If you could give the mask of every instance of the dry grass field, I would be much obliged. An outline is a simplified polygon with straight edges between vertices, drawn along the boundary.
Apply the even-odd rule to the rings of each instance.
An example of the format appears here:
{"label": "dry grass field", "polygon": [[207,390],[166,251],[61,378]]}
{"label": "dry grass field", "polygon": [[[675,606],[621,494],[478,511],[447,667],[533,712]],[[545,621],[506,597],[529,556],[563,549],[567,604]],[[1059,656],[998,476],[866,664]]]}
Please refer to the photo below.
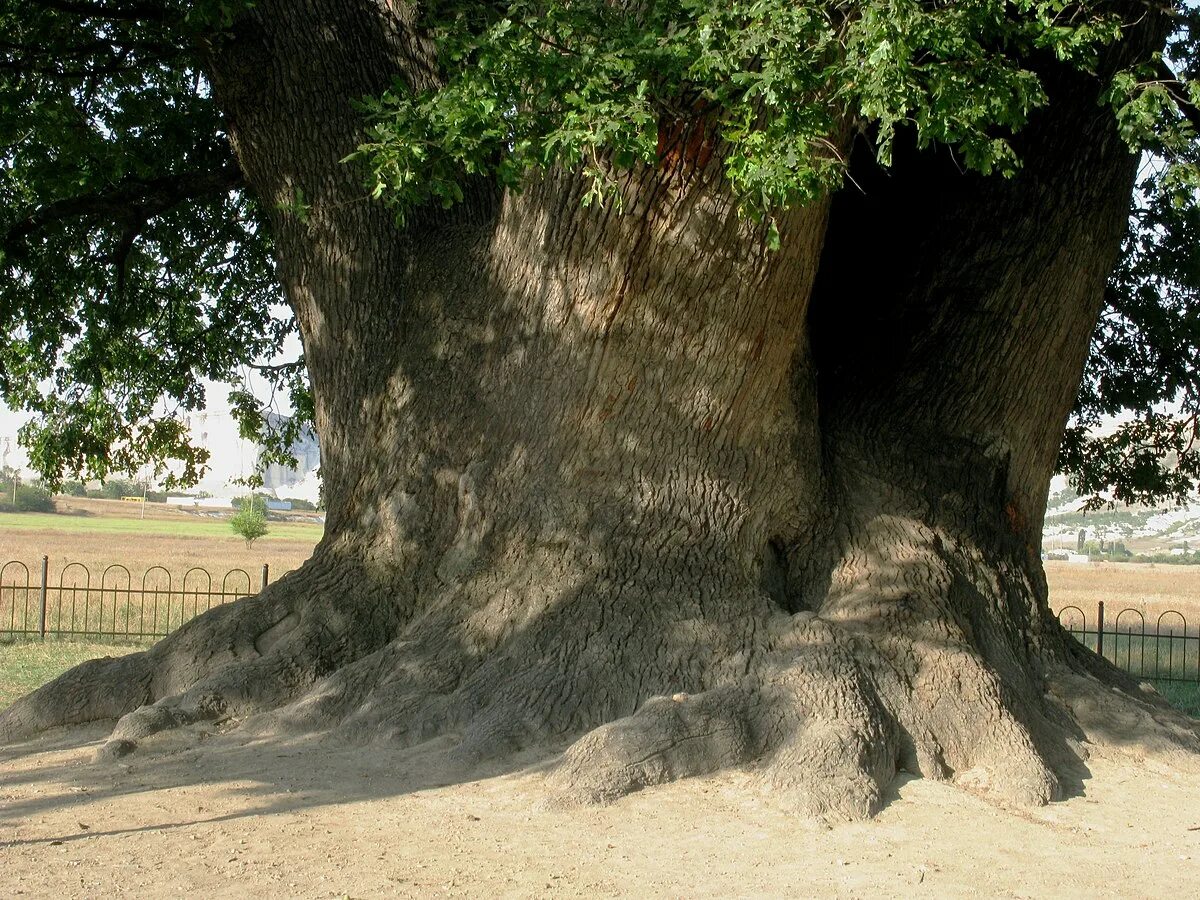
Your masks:
{"label": "dry grass field", "polygon": [[1150,624],[1166,610],[1177,610],[1183,614],[1190,625],[1200,625],[1200,566],[1166,565],[1127,563],[1092,563],[1077,565],[1061,562],[1046,562],[1046,569],[1051,607],[1057,611],[1072,604],[1084,610],[1091,622],[1098,601],[1105,601],[1108,622],[1121,610],[1127,608],[1139,610]]}
{"label": "dry grass field", "polygon": [[140,504],[59,497],[57,514],[0,514],[0,632],[36,634],[39,629],[41,559],[47,556],[46,628],[51,633],[83,640],[121,641],[164,634],[206,608],[259,590],[266,565],[272,582],[307,560],[324,529],[317,517],[302,517],[301,521],[271,521],[269,534],[250,547],[230,529],[228,516],[199,515],[150,504],[143,519]]}
{"label": "dry grass field", "polygon": [[[269,564],[272,578],[298,567],[311,553],[324,528],[314,516],[307,522],[271,521],[269,534],[247,549],[244,541],[232,532],[227,519],[201,516],[154,504],[147,505],[145,519],[140,518],[140,505],[113,501],[58,498],[58,514],[0,514],[0,566],[11,560],[22,562],[36,579],[42,555],[50,557],[51,584],[68,563],[80,563],[99,575],[108,565],[121,564],[137,577],[154,566],[161,566],[178,579],[194,566],[208,569],[218,581],[228,570],[243,569],[257,579],[263,564]],[[5,584],[17,577],[10,569]]]}
{"label": "dry grass field", "polygon": [[36,580],[42,555],[49,556],[51,583],[68,563],[79,562],[97,574],[109,565],[120,564],[139,575],[153,566],[162,566],[178,578],[193,567],[205,567],[217,578],[226,571],[241,568],[257,578],[263,564],[269,564],[272,578],[296,568],[307,559],[320,536],[319,528],[310,540],[291,538],[261,539],[248,549],[243,541],[231,533],[227,536],[193,535],[153,535],[119,536],[111,534],[73,534],[44,529],[33,529],[26,531],[0,530],[0,566],[11,559],[24,563]]}

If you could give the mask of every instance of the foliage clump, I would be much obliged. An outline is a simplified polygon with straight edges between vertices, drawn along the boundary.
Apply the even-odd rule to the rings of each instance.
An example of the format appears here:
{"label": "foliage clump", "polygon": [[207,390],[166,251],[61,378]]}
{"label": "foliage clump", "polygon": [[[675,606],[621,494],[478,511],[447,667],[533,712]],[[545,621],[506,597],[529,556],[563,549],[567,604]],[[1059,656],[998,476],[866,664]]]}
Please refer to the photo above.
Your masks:
{"label": "foliage clump", "polygon": [[41,484],[16,484],[15,491],[12,480],[0,484],[0,512],[35,512],[50,513],[55,512],[56,508],[53,498],[49,490]]}
{"label": "foliage clump", "polygon": [[265,509],[264,505],[253,497],[242,498],[237,511],[230,521],[231,529],[246,541],[247,548],[251,548],[254,541],[266,535],[269,531]]}
{"label": "foliage clump", "polygon": [[[188,428],[188,414],[206,407],[205,380],[244,387],[252,373],[283,392],[305,380],[302,360],[271,364],[296,326],[281,304],[271,242],[260,207],[248,193],[196,54],[201,41],[247,4],[241,0],[162,1],[150,5],[0,2],[0,229],[0,397],[7,406],[34,415],[19,434],[33,469],[54,486],[64,477],[103,480],[149,466],[168,488],[197,483],[209,459]],[[251,416],[246,428],[268,442],[262,416]]]}
{"label": "foliage clump", "polygon": [[1119,37],[1121,19],[1098,6],[1066,7],[1056,0],[976,0],[966,3],[929,4],[906,0],[839,4],[785,0],[745,0],[716,4],[701,0],[652,0],[632,6],[607,0],[516,0],[495,4],[444,0],[424,5],[427,26],[438,42],[445,78],[437,87],[415,93],[402,81],[380,98],[365,98],[363,106],[373,122],[370,139],[359,152],[372,167],[374,193],[404,210],[430,200],[449,205],[461,199],[463,178],[483,173],[517,189],[530,168],[581,168],[592,184],[584,202],[612,195],[620,170],[657,164],[686,126],[703,128],[719,141],[724,172],[744,211],[759,218],[837,187],[846,172],[838,135],[870,125],[880,161],[887,165],[898,129],[911,129],[919,146],[943,143],[955,146],[967,168],[1011,174],[1020,164],[1008,139],[1047,98],[1027,59],[1036,49],[1085,68],[1095,63],[1097,49]]}

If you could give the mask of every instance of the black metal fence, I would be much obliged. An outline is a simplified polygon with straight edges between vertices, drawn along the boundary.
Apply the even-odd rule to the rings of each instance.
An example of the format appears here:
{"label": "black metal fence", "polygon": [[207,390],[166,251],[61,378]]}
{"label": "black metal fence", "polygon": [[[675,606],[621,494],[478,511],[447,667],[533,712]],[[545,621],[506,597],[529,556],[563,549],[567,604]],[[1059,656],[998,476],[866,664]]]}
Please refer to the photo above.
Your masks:
{"label": "black metal fence", "polygon": [[1059,620],[1075,638],[1119,667],[1140,678],[1157,681],[1200,683],[1200,627],[1190,624],[1180,611],[1169,610],[1147,616],[1137,609],[1125,608],[1113,615],[1101,600],[1091,618],[1078,606],[1067,606],[1057,611]]}
{"label": "black metal fence", "polygon": [[242,569],[228,570],[218,580],[203,567],[191,567],[180,577],[162,566],[153,566],[136,577],[124,565],[112,564],[97,573],[78,562],[67,563],[57,574],[51,574],[48,556],[43,558],[33,571],[23,562],[15,560],[0,564],[0,639],[21,636],[75,636],[96,639],[140,639],[161,637],[209,608],[256,593],[269,582],[269,566],[263,564],[258,586],[253,586],[251,574]]}
{"label": "black metal fence", "polygon": [[[181,577],[162,566],[153,566],[136,577],[124,565],[112,564],[97,573],[80,563],[71,562],[52,575],[47,556],[33,570],[23,562],[14,560],[0,564],[0,639],[22,636],[75,636],[96,639],[143,639],[163,636],[209,608],[254,594],[269,583],[269,567],[264,563],[257,585],[245,569],[230,569],[218,579],[204,567],[191,567]],[[1129,608],[1107,614],[1102,600],[1090,617],[1080,606],[1065,606],[1056,613],[1060,621],[1076,639],[1135,676],[1157,681],[1200,683],[1200,627],[1190,624],[1182,613],[1172,609],[1147,618],[1140,610]]]}

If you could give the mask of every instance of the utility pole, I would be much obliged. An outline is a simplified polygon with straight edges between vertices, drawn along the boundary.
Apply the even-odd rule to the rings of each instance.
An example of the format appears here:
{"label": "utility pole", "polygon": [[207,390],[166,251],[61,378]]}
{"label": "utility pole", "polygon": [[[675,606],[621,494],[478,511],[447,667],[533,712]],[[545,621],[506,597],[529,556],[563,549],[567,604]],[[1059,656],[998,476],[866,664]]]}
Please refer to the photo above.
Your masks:
{"label": "utility pole", "polygon": [[[8,460],[11,447],[11,437],[5,437],[4,442],[3,451],[0,455],[0,469],[8,469]],[[12,502],[15,508],[18,482],[17,470],[14,467],[13,472]]]}

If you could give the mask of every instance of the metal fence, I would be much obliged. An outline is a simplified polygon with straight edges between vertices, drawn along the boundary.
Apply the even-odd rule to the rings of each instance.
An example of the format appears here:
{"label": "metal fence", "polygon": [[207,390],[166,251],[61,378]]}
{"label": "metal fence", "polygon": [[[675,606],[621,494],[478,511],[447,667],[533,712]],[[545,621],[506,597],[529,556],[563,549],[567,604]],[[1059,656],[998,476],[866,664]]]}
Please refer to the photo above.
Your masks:
{"label": "metal fence", "polygon": [[0,564],[0,638],[20,636],[76,636],[97,639],[140,639],[161,637],[209,608],[254,594],[269,582],[269,565],[263,564],[258,586],[253,586],[251,574],[241,568],[226,571],[218,581],[205,567],[191,567],[180,577],[162,566],[153,566],[136,577],[124,565],[112,564],[97,573],[80,563],[70,562],[52,575],[48,557],[43,556],[34,572],[23,562],[15,560]]}
{"label": "metal fence", "polygon": [[1067,606],[1057,611],[1059,620],[1075,638],[1122,669],[1138,677],[1158,681],[1200,683],[1200,627],[1190,624],[1180,611],[1168,610],[1148,618],[1138,609],[1125,608],[1114,614],[1105,611],[1105,603],[1100,601],[1091,619],[1079,606]]}
{"label": "metal fence", "polygon": [[[217,579],[204,567],[192,567],[178,577],[163,566],[153,566],[136,578],[125,566],[113,563],[98,573],[74,561],[52,575],[48,557],[43,556],[33,572],[25,563],[15,560],[0,564],[0,638],[23,636],[74,636],[98,639],[141,639],[161,637],[209,608],[257,593],[269,583],[269,565],[263,564],[257,587],[248,571],[233,568]],[[1059,620],[1076,639],[1135,676],[1158,681],[1200,683],[1200,627],[1189,624],[1184,614],[1172,609],[1148,619],[1141,611],[1127,607],[1112,615],[1100,601],[1092,617],[1079,606],[1065,606],[1057,612]]]}

